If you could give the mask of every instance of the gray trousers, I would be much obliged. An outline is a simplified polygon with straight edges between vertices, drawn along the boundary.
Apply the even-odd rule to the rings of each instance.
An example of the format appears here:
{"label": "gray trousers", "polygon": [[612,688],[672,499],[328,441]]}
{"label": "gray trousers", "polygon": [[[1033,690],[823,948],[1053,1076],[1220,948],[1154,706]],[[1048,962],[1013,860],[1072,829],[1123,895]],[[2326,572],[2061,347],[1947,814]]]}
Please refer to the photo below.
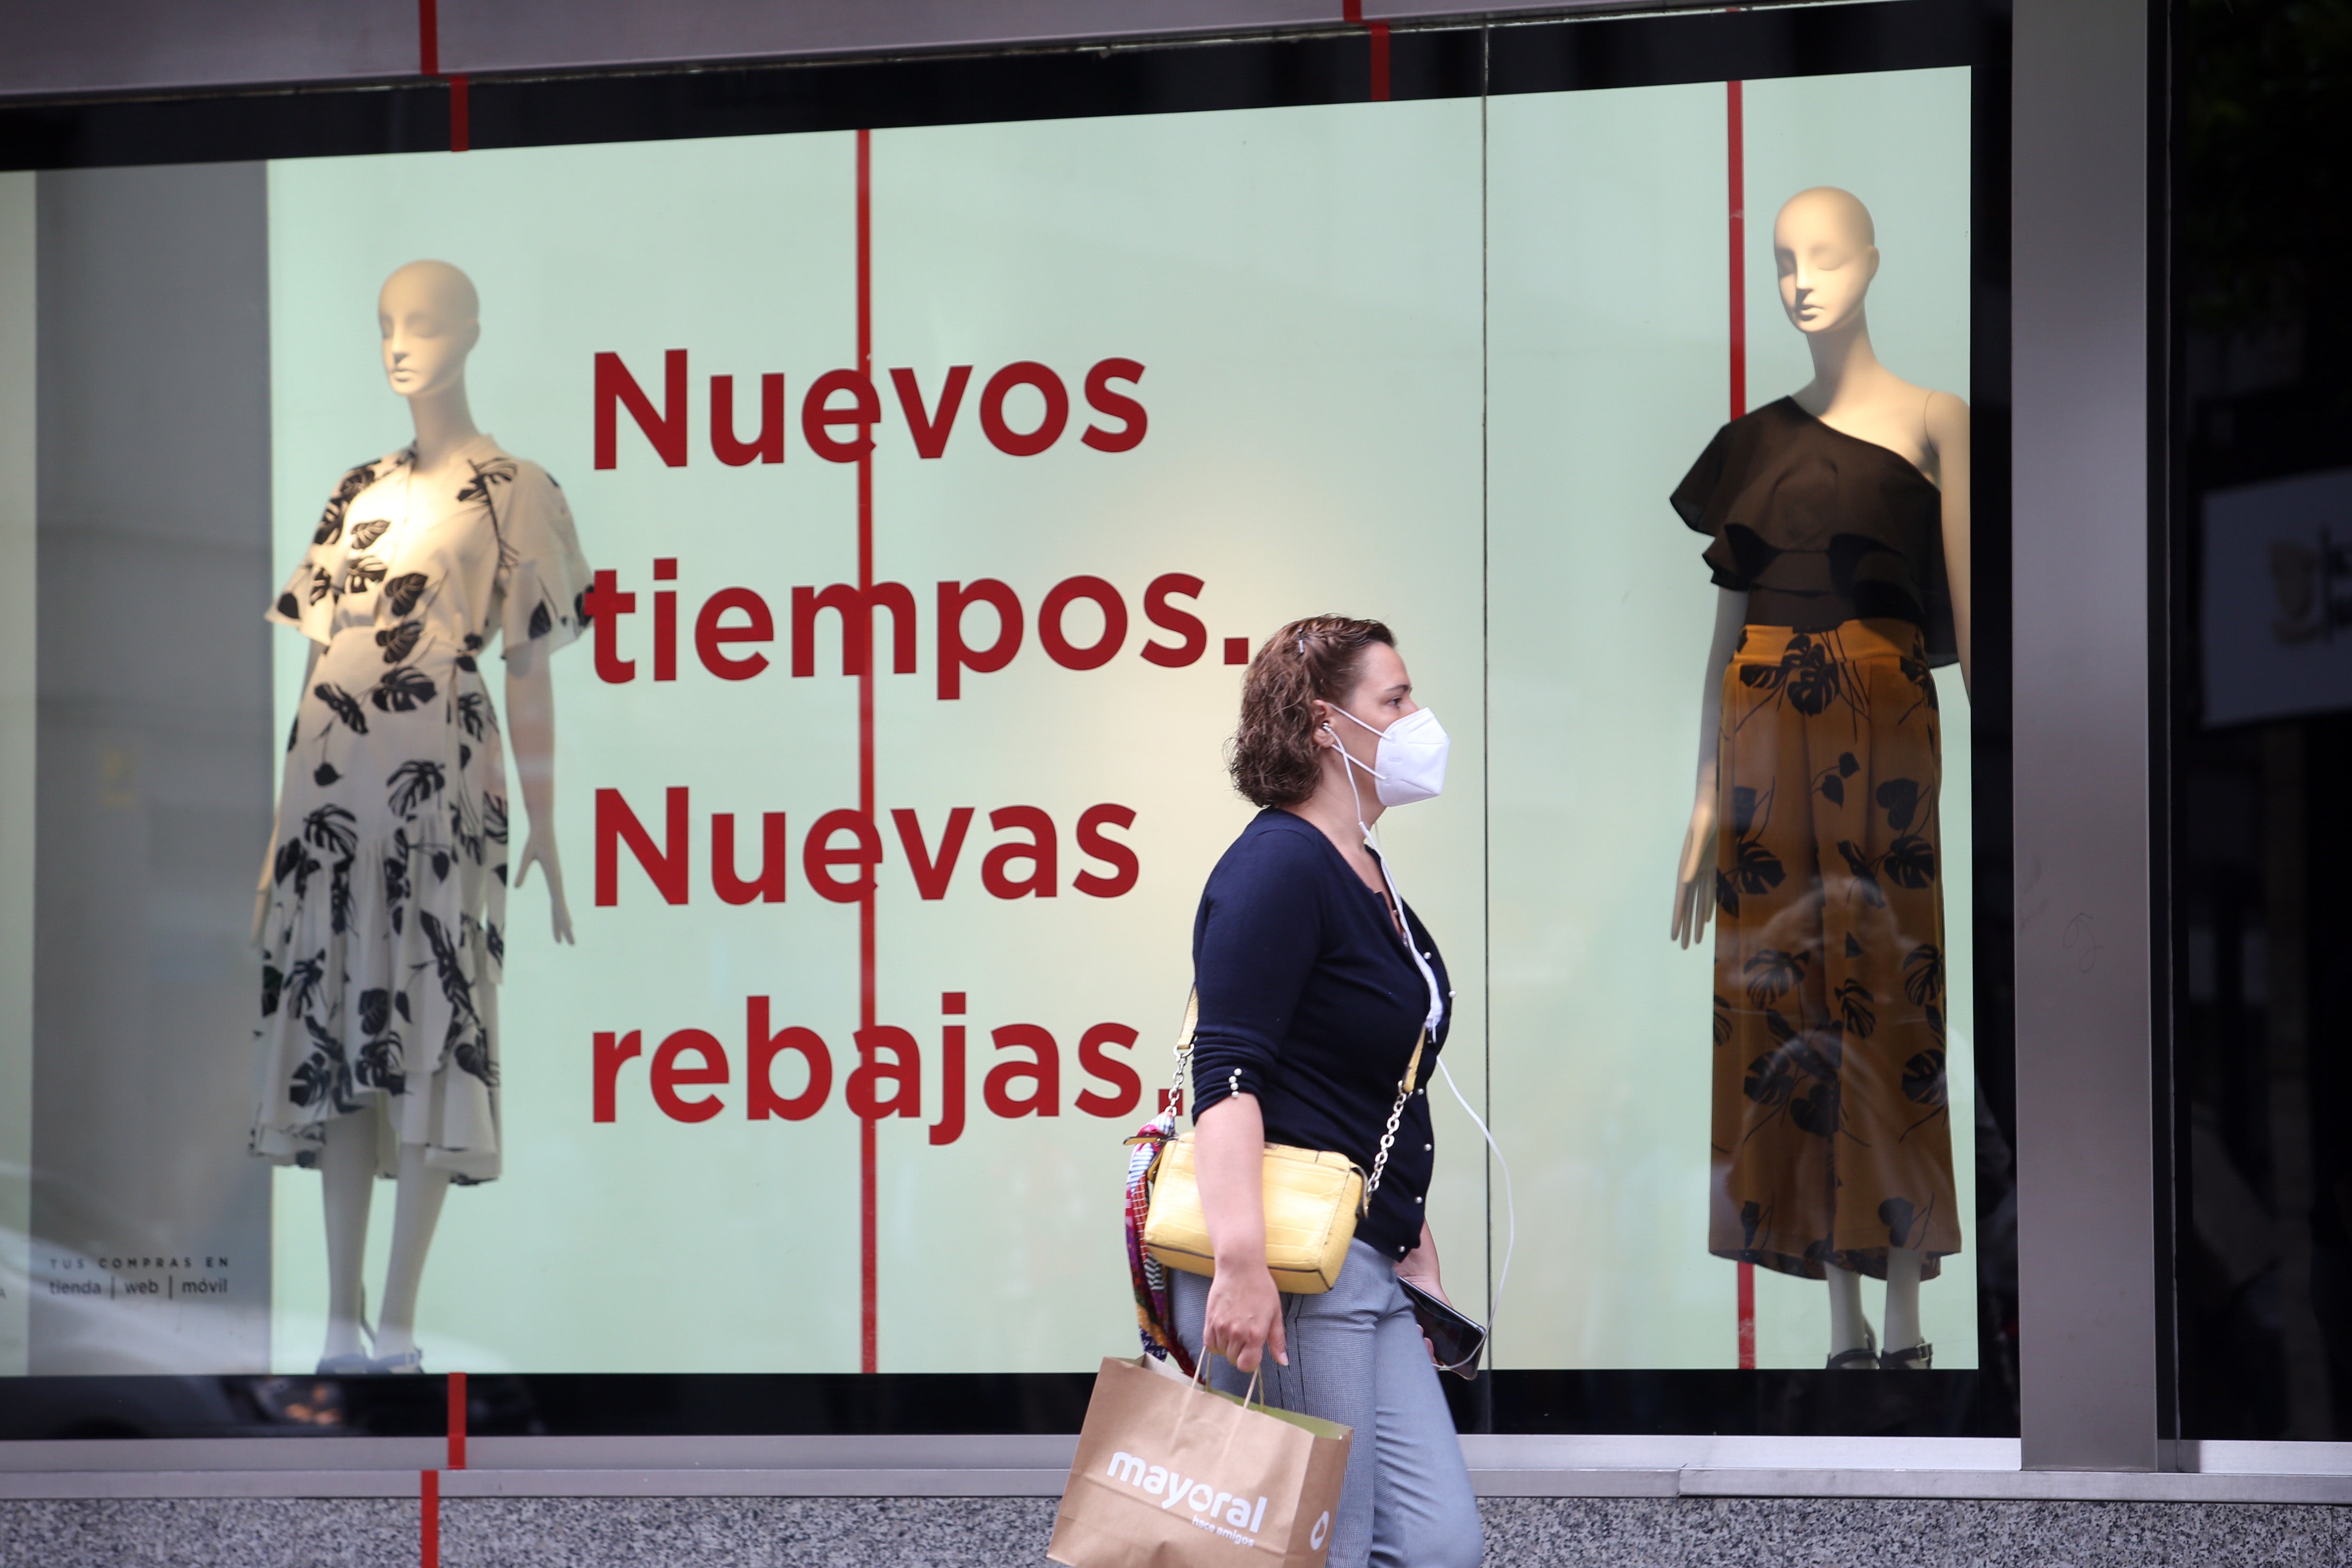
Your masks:
{"label": "gray trousers", "polygon": [[[1281,1297],[1289,1366],[1265,1358],[1263,1396],[1276,1407],[1347,1424],[1355,1433],[1327,1558],[1327,1568],[1477,1568],[1484,1550],[1481,1525],[1454,1426],[1416,1321],[1388,1259],[1361,1240],[1352,1243],[1338,1281],[1328,1293]],[[1171,1275],[1178,1333],[1188,1350],[1199,1356],[1210,1280],[1176,1272]],[[1250,1379],[1220,1359],[1210,1367],[1212,1384],[1240,1395]]]}

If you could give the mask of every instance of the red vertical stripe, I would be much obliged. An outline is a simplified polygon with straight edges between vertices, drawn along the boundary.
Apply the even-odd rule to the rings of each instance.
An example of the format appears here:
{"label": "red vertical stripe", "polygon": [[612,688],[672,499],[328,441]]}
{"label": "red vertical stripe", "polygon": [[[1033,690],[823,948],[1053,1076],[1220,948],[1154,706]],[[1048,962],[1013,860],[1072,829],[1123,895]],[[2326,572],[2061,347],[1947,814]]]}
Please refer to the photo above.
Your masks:
{"label": "red vertical stripe", "polygon": [[458,1371],[447,1376],[447,1468],[463,1471],[467,1467],[467,1373]]}
{"label": "red vertical stripe", "polygon": [[[1744,258],[1744,114],[1741,81],[1727,82],[1727,134],[1728,288],[1728,397],[1730,418],[1737,419],[1747,412],[1747,372]],[[1750,1371],[1757,1365],[1754,1265],[1744,1260],[1737,1265],[1737,1339],[1738,1368]]]}
{"label": "red vertical stripe", "polygon": [[449,124],[450,150],[454,153],[462,153],[469,149],[469,113],[468,78],[461,73],[446,78],[449,89]]}
{"label": "red vertical stripe", "polygon": [[1390,98],[1390,27],[1386,22],[1364,22],[1361,0],[1342,0],[1342,20],[1347,24],[1364,26],[1369,34],[1370,54],[1369,98],[1374,101],[1387,101]]}
{"label": "red vertical stripe", "polygon": [[[870,1118],[860,1122],[860,1191],[861,1372],[870,1374],[878,1371],[876,1124]],[[858,373],[871,384],[871,131],[860,129],[856,139],[856,349]],[[858,679],[858,726],[859,810],[868,823],[875,819],[874,661],[870,657]],[[859,905],[859,1028],[873,1029],[877,1020],[877,917],[875,887],[869,886]],[[857,582],[861,590],[870,589],[873,582],[873,454],[870,446],[857,465]]]}
{"label": "red vertical stripe", "polygon": [[436,1469],[421,1470],[420,1499],[420,1568],[439,1568],[439,1473]]}
{"label": "red vertical stripe", "polygon": [[420,62],[420,74],[428,77],[439,76],[437,28],[437,0],[418,0],[418,12]]}

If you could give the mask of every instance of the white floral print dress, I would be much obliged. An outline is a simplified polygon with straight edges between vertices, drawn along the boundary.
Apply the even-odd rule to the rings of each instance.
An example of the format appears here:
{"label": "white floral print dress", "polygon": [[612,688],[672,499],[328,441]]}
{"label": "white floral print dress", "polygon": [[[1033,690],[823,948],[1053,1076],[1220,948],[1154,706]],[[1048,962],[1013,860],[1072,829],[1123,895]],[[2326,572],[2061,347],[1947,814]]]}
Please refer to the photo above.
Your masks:
{"label": "white floral print dress", "polygon": [[330,499],[309,552],[268,614],[322,646],[288,738],[264,941],[253,1152],[278,1163],[314,1163],[329,1121],[351,1113],[377,1117],[380,1168],[391,1174],[402,1143],[424,1145],[427,1163],[467,1183],[499,1174],[498,1008],[509,841],[503,739],[481,660],[493,638],[504,653],[530,641],[551,653],[583,630],[591,576],[561,490],[539,466],[507,455],[485,434],[461,450],[463,478],[430,493],[415,486],[413,447],[348,471]]}

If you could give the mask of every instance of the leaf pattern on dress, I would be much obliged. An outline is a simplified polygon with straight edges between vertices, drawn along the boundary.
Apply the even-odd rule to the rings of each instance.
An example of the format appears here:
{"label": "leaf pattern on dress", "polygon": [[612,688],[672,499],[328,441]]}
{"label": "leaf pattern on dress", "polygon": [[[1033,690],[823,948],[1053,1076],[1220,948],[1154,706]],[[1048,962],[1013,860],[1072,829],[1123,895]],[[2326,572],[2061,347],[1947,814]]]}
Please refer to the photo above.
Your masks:
{"label": "leaf pattern on dress", "polygon": [[361,555],[352,559],[345,569],[344,592],[351,594],[362,593],[383,580],[388,570],[387,564],[374,555]]}
{"label": "leaf pattern on dress", "polygon": [[1841,753],[1836,763],[1816,776],[1814,788],[1826,799],[1838,805],[1844,805],[1844,781],[1859,771],[1859,763],[1852,751]]}
{"label": "leaf pattern on dress", "polygon": [[1777,666],[1748,665],[1739,667],[1739,679],[1748,688],[1765,689],[1785,698],[1799,713],[1812,717],[1825,712],[1843,689],[1843,673],[1827,646],[1813,635],[1800,632],[1791,637]]}
{"label": "leaf pattern on dress", "polygon": [[355,734],[364,735],[368,732],[365,714],[359,703],[346,691],[332,683],[321,681],[314,687],[313,693],[331,712],[334,716]]}
{"label": "leaf pattern on dress", "polygon": [[319,995],[325,975],[325,951],[322,947],[310,958],[299,960],[289,965],[284,979],[285,1003],[294,1014],[307,1014]]}
{"label": "leaf pattern on dress", "polygon": [[374,687],[368,689],[368,700],[381,711],[406,713],[434,700],[439,689],[424,672],[412,666],[399,666],[385,671]]}
{"label": "leaf pattern on dress", "polygon": [[1777,1000],[1802,984],[1806,962],[1805,954],[1767,948],[1753,954],[1745,964],[1747,990],[1751,1005],[1760,1008]]}
{"label": "leaf pattern on dress", "polygon": [[471,983],[464,972],[457,942],[443,922],[426,910],[417,910],[418,923],[432,951],[436,977],[453,1013],[453,1025],[458,1020],[472,1022],[476,1016]]}
{"label": "leaf pattern on dress", "polygon": [[499,1086],[499,1075],[496,1062],[491,1055],[487,1036],[478,1032],[457,1041],[453,1048],[453,1057],[458,1068],[479,1080],[487,1087],[494,1089]]}
{"label": "leaf pattern on dress", "polygon": [[446,780],[441,763],[424,759],[415,759],[400,764],[387,779],[388,808],[398,817],[413,816],[420,805],[444,790]]}
{"label": "leaf pattern on dress", "polygon": [[331,803],[314,809],[303,817],[301,832],[304,841],[338,857],[348,858],[355,853],[358,840],[355,816],[350,810]]}
{"label": "leaf pattern on dress", "polygon": [[467,691],[459,694],[457,706],[459,724],[475,742],[484,741],[495,727],[486,694],[478,691]]}
{"label": "leaf pattern on dress", "polygon": [[1840,840],[1836,846],[1851,874],[1852,890],[1862,898],[1866,904],[1877,908],[1885,908],[1885,894],[1877,876],[1877,864],[1850,840]]}
{"label": "leaf pattern on dress", "polygon": [[383,649],[383,659],[387,664],[397,664],[407,658],[415,648],[423,634],[423,624],[414,620],[404,620],[394,626],[375,631],[374,639]]}
{"label": "leaf pattern on dress", "polygon": [[341,536],[350,502],[376,480],[377,471],[374,463],[366,463],[347,471],[339,483],[323,510],[313,538],[314,546],[331,545]]}
{"label": "leaf pattern on dress", "polygon": [[394,1030],[362,1043],[353,1074],[359,1087],[375,1089],[394,1096],[404,1094],[406,1087],[400,1035]]}
{"label": "leaf pattern on dress", "polygon": [[[415,541],[397,512],[359,511],[359,493],[409,460],[404,453],[345,475],[313,553],[272,602],[274,620],[297,622],[326,646],[290,731],[281,769],[283,841],[275,847],[261,986],[269,1073],[260,1126],[273,1157],[307,1163],[320,1122],[380,1095],[425,1090],[422,1063],[456,1064],[431,1089],[448,1093],[452,1151],[473,1149],[499,1073],[491,987],[503,962],[509,805],[498,784],[500,717],[480,679],[482,650],[505,624],[552,640],[584,620],[585,570],[559,500],[551,531],[508,526],[508,498],[542,504],[552,498],[539,471],[493,452],[438,494],[416,496]],[[487,614],[507,595],[511,621]]]}
{"label": "leaf pattern on dress", "polygon": [[[340,1037],[331,1028],[307,1016],[302,1019],[312,1044],[312,1052],[297,1073],[297,1089],[304,1088],[306,1080],[313,1100],[331,1105],[336,1114],[349,1114],[359,1109],[351,1093],[350,1068]],[[295,1098],[297,1105],[311,1103],[310,1100]]]}
{"label": "leaf pattern on dress", "polygon": [[449,805],[451,837],[456,846],[478,866],[485,859],[482,837],[469,826],[462,802],[452,800]]}
{"label": "leaf pattern on dress", "polygon": [[1722,910],[1737,916],[1741,895],[1760,896],[1778,887],[1786,876],[1781,861],[1760,841],[1771,812],[1771,792],[1760,796],[1753,788],[1738,787],[1732,790],[1732,870],[1717,873],[1717,902]]}
{"label": "leaf pattern on dress", "polygon": [[1935,879],[1937,872],[1934,846],[1920,835],[1906,834],[1896,838],[1882,858],[1881,866],[1885,875],[1900,886],[1916,890],[1927,889]]}
{"label": "leaf pattern on dress", "polygon": [[414,611],[424,594],[428,583],[426,575],[420,572],[412,572],[392,579],[385,585],[385,603],[394,616],[404,617]]}
{"label": "leaf pattern on dress", "polygon": [[1906,778],[1894,778],[1880,784],[1874,795],[1875,802],[1885,813],[1889,826],[1897,835],[1907,833],[1916,818],[1922,793],[1916,781]]}
{"label": "leaf pattern on dress", "polygon": [[511,482],[517,475],[517,466],[510,458],[497,458],[486,463],[473,465],[475,477],[457,492],[456,499],[460,504],[489,500],[492,487]]}
{"label": "leaf pattern on dress", "polygon": [[330,905],[331,931],[337,934],[344,934],[352,929],[355,917],[356,909],[351,872],[352,860],[347,858],[334,864],[330,879]]}
{"label": "leaf pattern on dress", "polygon": [[1918,1051],[1907,1059],[1903,1071],[1902,1089],[1906,1098],[1917,1104],[1940,1107],[1947,1104],[1948,1093],[1945,1051],[1938,1049]]}
{"label": "leaf pattern on dress", "polygon": [[1840,1005],[1841,1020],[1848,1036],[1856,1039],[1868,1039],[1876,1028],[1876,1016],[1872,1005],[1874,998],[1866,985],[1861,980],[1850,976],[1839,985],[1835,994]]}
{"label": "leaf pattern on dress", "polygon": [[1915,1004],[1924,1005],[1941,999],[1944,990],[1944,963],[1939,948],[1932,944],[1920,944],[1906,956],[1903,965],[1906,996]]}

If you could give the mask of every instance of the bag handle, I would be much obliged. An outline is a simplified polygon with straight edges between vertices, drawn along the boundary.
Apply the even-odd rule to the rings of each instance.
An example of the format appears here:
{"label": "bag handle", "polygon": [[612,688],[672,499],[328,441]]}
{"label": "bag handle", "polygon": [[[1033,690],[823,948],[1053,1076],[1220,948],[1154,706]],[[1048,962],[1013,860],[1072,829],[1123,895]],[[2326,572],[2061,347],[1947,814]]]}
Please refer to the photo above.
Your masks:
{"label": "bag handle", "polygon": [[[1402,1114],[1414,1089],[1429,1032],[1423,1026],[1399,1086],[1396,1100],[1388,1118],[1364,1194],[1366,1205],[1379,1188],[1401,1121]],[[1189,1068],[1199,1016],[1198,984],[1194,985],[1189,994],[1176,1051],[1175,1078],[1171,1090],[1170,1111],[1178,1116],[1182,1115],[1183,1095],[1189,1085]]]}

